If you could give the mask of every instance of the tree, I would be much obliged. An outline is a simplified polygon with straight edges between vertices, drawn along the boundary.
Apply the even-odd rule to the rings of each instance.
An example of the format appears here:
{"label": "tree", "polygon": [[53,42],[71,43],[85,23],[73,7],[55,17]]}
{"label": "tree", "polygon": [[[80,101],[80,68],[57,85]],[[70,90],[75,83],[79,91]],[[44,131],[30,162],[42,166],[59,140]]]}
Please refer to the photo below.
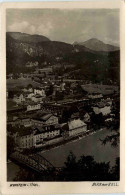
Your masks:
{"label": "tree", "polygon": [[27,87],[28,89],[33,88],[32,84],[28,84]]}
{"label": "tree", "polygon": [[89,156],[82,155],[79,160],[76,160],[76,156],[71,152],[70,153],[67,157],[63,167],[61,169],[57,169],[57,170],[54,168],[41,171],[41,174],[38,173],[30,169],[25,169],[21,168],[19,172],[17,174],[14,180],[17,181],[118,181],[120,177],[119,174],[120,172],[119,167],[120,161],[119,163],[119,158],[116,159],[116,162],[114,166],[112,167],[110,166],[110,162],[104,163],[106,162],[97,162],[95,161],[93,156]]}
{"label": "tree", "polygon": [[95,161],[93,156],[84,156],[83,154],[77,162],[76,159],[75,155],[71,152],[70,153],[66,160],[65,165],[60,173],[60,180],[69,181],[113,181],[111,180],[115,181],[118,180],[119,176],[119,164],[117,159],[116,162],[116,163],[114,167],[110,167],[110,162],[104,163],[106,162],[97,162]]}
{"label": "tree", "polygon": [[120,181],[120,158],[119,157],[115,159],[117,160],[114,162],[116,162],[114,168],[113,166],[111,172],[112,174],[112,180],[118,181],[119,179]]}
{"label": "tree", "polygon": [[100,141],[103,142],[101,143],[105,145],[107,143],[111,143],[112,148],[113,147],[117,147],[119,146],[120,138],[119,140],[120,136],[120,101],[118,96],[118,100],[117,97],[114,98],[117,98],[113,100],[112,111],[113,116],[114,114],[113,120],[110,126],[110,130],[112,131],[112,134],[107,136],[102,140],[100,138]]}
{"label": "tree", "polygon": [[47,96],[49,96],[53,94],[53,85],[50,85],[48,91],[46,92]]}
{"label": "tree", "polygon": [[71,116],[70,111],[66,108],[65,108],[62,113],[62,121],[63,123],[68,122],[68,121]]}
{"label": "tree", "polygon": [[69,181],[76,181],[77,179],[77,169],[78,171],[76,159],[75,155],[71,152],[70,153],[67,158],[65,164],[65,165],[62,169],[59,175],[60,180]]}
{"label": "tree", "polygon": [[56,97],[57,101],[60,100],[62,100],[64,98],[64,94],[61,92],[57,91],[56,93]]}

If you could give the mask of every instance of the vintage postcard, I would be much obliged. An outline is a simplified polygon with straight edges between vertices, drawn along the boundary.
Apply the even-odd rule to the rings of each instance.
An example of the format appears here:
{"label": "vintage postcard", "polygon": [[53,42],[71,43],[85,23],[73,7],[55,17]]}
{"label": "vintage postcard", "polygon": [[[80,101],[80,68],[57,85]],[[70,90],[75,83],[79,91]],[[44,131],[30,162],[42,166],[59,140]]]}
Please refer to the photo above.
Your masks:
{"label": "vintage postcard", "polygon": [[124,1],[90,1],[88,2],[57,2],[23,3],[3,3],[1,6],[1,16],[2,20],[1,31],[1,61],[1,101],[0,105],[1,135],[0,145],[1,149],[1,177],[0,190],[1,194],[9,195],[14,194],[48,194],[93,193],[107,193],[124,192],[124,175],[125,171],[123,150],[125,137],[123,133],[124,129],[124,82],[124,45],[125,41],[124,34]]}

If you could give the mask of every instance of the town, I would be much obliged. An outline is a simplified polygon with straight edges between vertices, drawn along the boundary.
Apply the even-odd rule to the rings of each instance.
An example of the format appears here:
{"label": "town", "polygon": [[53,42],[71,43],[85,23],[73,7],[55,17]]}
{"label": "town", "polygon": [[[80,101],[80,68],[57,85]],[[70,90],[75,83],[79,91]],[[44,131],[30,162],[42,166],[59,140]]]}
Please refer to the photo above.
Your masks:
{"label": "town", "polygon": [[29,148],[31,152],[33,148],[37,149],[44,150],[55,146],[59,144],[63,144],[72,140],[76,138],[77,139],[88,134],[99,130],[105,127],[110,128],[114,128],[115,125],[118,125],[119,119],[119,87],[116,85],[105,85],[101,83],[97,84],[92,83],[88,81],[72,79],[67,77],[59,76],[55,79],[54,71],[53,71],[52,67],[40,69],[39,70],[35,61],[35,71],[30,74],[11,74],[7,75],[7,131],[8,139],[11,138],[14,142],[14,150],[22,151]]}
{"label": "town", "polygon": [[6,19],[7,23],[6,28],[6,95],[6,103],[5,108],[7,117],[3,117],[6,128],[6,149],[7,177],[7,181],[65,181],[116,181],[120,180],[120,98],[120,60],[119,21],[120,12],[116,9],[81,9],[81,4],[78,9],[74,5],[73,9],[66,8],[56,9],[51,8],[33,9],[7,9]]}

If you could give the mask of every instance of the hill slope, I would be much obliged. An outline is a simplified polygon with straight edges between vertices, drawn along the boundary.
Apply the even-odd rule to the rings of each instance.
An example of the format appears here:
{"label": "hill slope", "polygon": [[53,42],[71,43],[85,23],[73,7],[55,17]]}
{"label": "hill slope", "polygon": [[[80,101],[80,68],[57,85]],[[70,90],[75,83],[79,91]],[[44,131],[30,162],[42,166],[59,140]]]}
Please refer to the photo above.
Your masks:
{"label": "hill slope", "polygon": [[[33,35],[32,37],[32,41],[27,41],[27,38],[22,41],[17,35],[15,39],[15,35],[14,33],[14,38],[7,33],[6,41],[7,47],[6,55],[7,57],[7,73],[13,72],[17,73],[18,72],[25,72],[30,70],[26,68],[26,63],[29,62],[38,62],[40,69],[43,65],[41,64],[46,61],[49,64],[53,65],[59,63],[56,59],[57,57],[61,57],[61,59],[60,63],[65,65],[70,64],[74,64],[75,68],[71,70],[80,70],[80,72],[77,71],[76,79],[78,77],[79,77],[87,79],[94,81],[103,81],[107,79],[115,80],[119,80],[120,72],[120,52],[119,50],[115,51],[106,51],[107,45],[103,47],[103,51],[98,51],[101,44],[104,45],[102,42],[98,41],[98,46],[95,51],[86,47],[82,45],[74,45],[62,42],[54,41],[48,41],[36,42],[36,40]],[[112,48],[110,47],[108,46],[108,50]],[[65,74],[65,70],[63,70],[63,74]],[[97,42],[95,40],[91,43]],[[88,42],[86,42],[86,43],[88,46]],[[69,75],[70,73],[71,69],[70,71],[69,69]],[[113,49],[115,47],[113,46],[112,46]],[[24,36],[27,37],[27,35]],[[93,48],[94,50],[94,45]]]}
{"label": "hill slope", "polygon": [[40,35],[30,35],[25,33],[17,32],[7,32],[6,35],[11,37],[17,41],[25,42],[30,43],[36,43],[41,42],[50,41],[47,37]]}

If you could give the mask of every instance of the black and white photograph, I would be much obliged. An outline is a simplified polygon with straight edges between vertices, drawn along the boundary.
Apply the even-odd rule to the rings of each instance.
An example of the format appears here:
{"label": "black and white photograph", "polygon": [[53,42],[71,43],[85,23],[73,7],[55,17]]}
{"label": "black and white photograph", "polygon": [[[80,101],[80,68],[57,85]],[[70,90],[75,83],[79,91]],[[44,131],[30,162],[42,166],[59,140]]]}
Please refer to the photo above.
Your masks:
{"label": "black and white photograph", "polygon": [[89,9],[79,8],[19,8],[8,8],[6,11],[6,101],[7,108],[6,113],[6,146],[7,182],[75,182],[120,181],[120,10],[108,8],[93,8]]}

